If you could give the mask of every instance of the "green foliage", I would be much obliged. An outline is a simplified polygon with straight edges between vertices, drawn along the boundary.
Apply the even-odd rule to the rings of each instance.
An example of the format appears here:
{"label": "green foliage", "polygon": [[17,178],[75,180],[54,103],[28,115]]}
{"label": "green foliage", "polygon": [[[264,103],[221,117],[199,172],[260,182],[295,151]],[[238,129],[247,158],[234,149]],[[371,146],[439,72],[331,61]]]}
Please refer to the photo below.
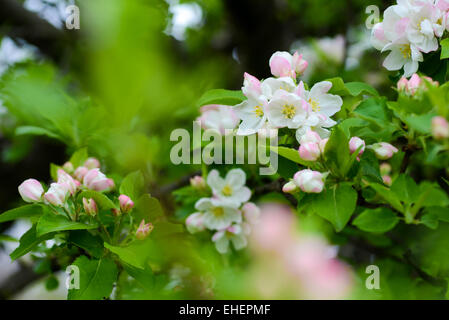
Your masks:
{"label": "green foliage", "polygon": [[232,105],[230,106],[236,105],[240,103],[246,99],[241,90],[236,91],[220,89],[214,89],[208,91],[198,100],[197,105],[201,107],[201,106],[213,104],[226,105]]}
{"label": "green foliage", "polygon": [[68,293],[68,300],[99,300],[108,298],[112,291],[114,282],[116,281],[118,273],[117,265],[109,258],[103,258],[98,260],[94,259],[90,260],[86,256],[81,256],[72,264],[80,269],[80,285],[79,289],[70,289]]}
{"label": "green foliage", "polygon": [[368,232],[379,233],[383,233],[389,231],[394,228],[399,221],[399,219],[393,211],[387,208],[379,208],[375,209],[370,209],[366,210],[359,215],[352,223],[361,230]]}

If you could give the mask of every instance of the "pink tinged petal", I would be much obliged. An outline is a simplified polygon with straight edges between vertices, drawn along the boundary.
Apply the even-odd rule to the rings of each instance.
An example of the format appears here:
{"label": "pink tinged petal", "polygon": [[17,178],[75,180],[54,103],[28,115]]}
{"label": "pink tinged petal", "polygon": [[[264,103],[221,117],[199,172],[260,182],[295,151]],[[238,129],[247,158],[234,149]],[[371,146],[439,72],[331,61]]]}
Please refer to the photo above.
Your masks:
{"label": "pink tinged petal", "polygon": [[100,168],[100,161],[97,159],[92,157],[90,158],[89,158],[85,161],[84,166],[90,169]]}
{"label": "pink tinged petal", "polygon": [[302,159],[308,161],[315,161],[320,157],[321,153],[319,146],[317,143],[309,142],[310,143],[302,144],[299,149],[299,154]]}
{"label": "pink tinged petal", "polygon": [[383,64],[383,65],[387,70],[391,71],[400,70],[404,65],[407,61],[398,50],[392,50],[385,60]]}
{"label": "pink tinged petal", "polygon": [[407,78],[403,77],[398,81],[397,86],[398,91],[406,91],[408,88],[408,82]]}
{"label": "pink tinged petal", "polygon": [[279,77],[287,77],[291,75],[292,68],[290,62],[286,59],[280,56],[274,56],[270,61],[270,66],[271,72],[274,76]]}
{"label": "pink tinged petal", "polygon": [[438,140],[449,138],[449,126],[448,121],[444,118],[440,116],[439,116],[432,118],[432,134],[435,139]]}
{"label": "pink tinged petal", "polygon": [[120,208],[123,213],[129,213],[132,209],[134,207],[134,203],[131,199],[131,198],[125,195],[120,195],[118,199],[120,204]]}
{"label": "pink tinged petal", "polygon": [[19,193],[24,201],[30,203],[36,202],[40,202],[42,199],[42,195],[44,192],[44,190],[40,182],[34,179],[28,179],[23,182],[18,188]]}

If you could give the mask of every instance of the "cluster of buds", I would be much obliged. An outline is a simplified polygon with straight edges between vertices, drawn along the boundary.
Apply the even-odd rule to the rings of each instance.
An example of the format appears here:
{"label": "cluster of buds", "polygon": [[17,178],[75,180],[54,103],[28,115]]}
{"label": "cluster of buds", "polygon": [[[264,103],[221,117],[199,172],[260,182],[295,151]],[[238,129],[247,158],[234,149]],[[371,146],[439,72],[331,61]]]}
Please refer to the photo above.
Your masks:
{"label": "cluster of buds", "polygon": [[295,174],[293,180],[287,183],[283,188],[283,192],[292,194],[297,192],[300,190],[306,193],[321,193],[324,189],[325,184],[325,180],[328,174],[329,173],[322,173],[317,171],[313,171],[309,169],[304,170],[300,171]]}
{"label": "cluster of buds", "polygon": [[272,73],[275,77],[287,77],[296,78],[304,73],[308,66],[308,62],[304,59],[303,60],[303,55],[296,52],[292,55],[287,52],[277,52],[272,55],[269,61],[269,65]]}
{"label": "cluster of buds", "polygon": [[403,77],[398,81],[397,86],[397,90],[401,93],[411,96],[415,96],[419,92],[425,91],[427,89],[426,82],[433,86],[439,86],[439,82],[432,79],[432,78],[424,76],[420,77],[416,72],[409,80],[405,77]]}
{"label": "cluster of buds", "polygon": [[300,147],[298,151],[300,156],[303,160],[310,161],[317,161],[324,152],[326,144],[329,139],[322,139],[319,134],[309,129],[300,139]]}
{"label": "cluster of buds", "polygon": [[[57,170],[57,181],[52,183],[46,192],[39,181],[33,179],[29,179],[25,181],[18,187],[19,193],[24,201],[30,203],[38,203],[40,202],[57,207],[67,208],[67,201],[70,197],[74,197],[77,192],[83,190],[93,190],[101,192],[109,191],[114,188],[114,184],[113,180],[106,177],[99,169],[100,164],[98,160],[94,158],[88,158],[83,165],[75,169],[71,162],[66,162],[63,167]],[[93,199],[83,199],[83,206],[87,214],[94,216],[98,213],[97,205]]]}

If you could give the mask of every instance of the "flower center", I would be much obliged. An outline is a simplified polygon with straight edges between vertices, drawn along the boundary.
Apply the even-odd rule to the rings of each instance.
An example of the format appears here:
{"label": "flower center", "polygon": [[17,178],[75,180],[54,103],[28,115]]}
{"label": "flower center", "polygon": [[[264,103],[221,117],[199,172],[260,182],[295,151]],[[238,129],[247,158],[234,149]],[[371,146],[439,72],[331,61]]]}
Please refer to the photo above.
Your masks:
{"label": "flower center", "polygon": [[404,59],[407,59],[411,57],[411,50],[410,45],[406,44],[399,46],[399,50],[401,53]]}
{"label": "flower center", "polygon": [[224,211],[223,208],[219,207],[216,207],[212,209],[212,212],[214,216],[218,218],[218,217],[222,217],[224,215]]}
{"label": "flower center", "polygon": [[257,115],[255,116],[262,117],[264,116],[264,112],[262,107],[258,105],[254,107],[254,113]]}
{"label": "flower center", "polygon": [[222,190],[222,194],[225,196],[230,197],[228,196],[232,196],[233,192],[232,188],[228,185],[225,185]]}
{"label": "flower center", "polygon": [[320,111],[320,107],[318,102],[314,100],[310,99],[308,100],[310,101],[308,101],[311,106],[313,111],[315,112],[319,112]]}
{"label": "flower center", "polygon": [[296,112],[296,107],[292,105],[284,105],[282,112],[282,113],[286,119],[291,119],[295,116]]}

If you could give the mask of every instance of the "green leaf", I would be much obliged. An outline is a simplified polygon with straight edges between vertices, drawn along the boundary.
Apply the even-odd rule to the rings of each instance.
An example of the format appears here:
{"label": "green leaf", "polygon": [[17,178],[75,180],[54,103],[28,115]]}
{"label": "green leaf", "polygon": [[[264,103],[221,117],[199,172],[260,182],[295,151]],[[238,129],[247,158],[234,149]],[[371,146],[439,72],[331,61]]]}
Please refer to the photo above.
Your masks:
{"label": "green leaf", "polygon": [[140,269],[144,269],[146,257],[133,250],[133,246],[127,247],[121,247],[113,246],[105,242],[104,244],[105,248],[109,249],[110,251],[114,253],[124,262],[130,265]]}
{"label": "green leaf", "polygon": [[213,104],[234,106],[238,104],[247,99],[240,90],[236,90],[214,89],[206,92],[203,95],[199,100],[197,104],[201,107],[202,106]]}
{"label": "green leaf", "polygon": [[449,222],[449,208],[447,207],[440,207],[434,206],[436,207],[428,207],[424,209],[424,213],[420,220],[421,223],[432,229],[437,229],[438,225],[439,225],[439,221],[448,222]]}
{"label": "green leaf", "polygon": [[48,212],[42,215],[37,224],[37,235],[40,236],[53,232],[65,231],[72,230],[85,230],[98,228],[98,224],[92,224],[90,225],[78,222],[71,221],[67,217],[50,212]]}
{"label": "green leaf", "polygon": [[154,286],[155,282],[154,275],[150,267],[145,265],[145,269],[138,268],[134,267],[131,265],[124,263],[123,266],[127,273],[132,277],[137,280],[137,281],[142,287],[144,289],[147,291],[151,290]]}
{"label": "green leaf", "polygon": [[135,207],[135,210],[133,210],[132,214],[139,223],[143,218],[147,222],[153,222],[158,219],[164,216],[164,212],[160,203],[156,198],[152,197],[147,193],[139,198]]}
{"label": "green leaf", "polygon": [[441,54],[440,58],[441,60],[449,58],[449,38],[446,38],[440,42],[441,48]]}
{"label": "green leaf", "polygon": [[74,152],[69,161],[73,164],[74,168],[76,168],[83,165],[84,163],[88,158],[88,152],[87,148],[82,148]]}
{"label": "green leaf", "polygon": [[382,128],[387,125],[391,125],[391,113],[387,108],[386,103],[384,98],[369,98],[360,103],[360,105],[355,109],[354,113],[358,115],[361,118],[365,120],[375,124],[379,127]]}
{"label": "green leaf", "polygon": [[410,176],[404,174],[396,178],[391,187],[391,192],[395,195],[397,199],[407,204],[413,203],[417,200],[420,195],[420,191],[419,188],[415,182]]}
{"label": "green leaf", "polygon": [[270,147],[270,150],[287,159],[294,162],[302,165],[306,167],[310,167],[314,163],[307,161],[303,160],[299,155],[299,154],[298,150],[286,147]]}
{"label": "green leaf", "polygon": [[390,189],[383,186],[379,184],[373,183],[374,184],[370,184],[370,187],[374,189],[380,197],[381,197],[395,209],[403,213],[404,211],[403,205],[402,205],[400,201],[397,197]]}
{"label": "green leaf", "polygon": [[339,185],[334,185],[321,194],[315,196],[311,204],[314,212],[332,223],[336,231],[338,232],[342,231],[350,219],[355,209],[357,200],[357,192],[348,184],[341,184]]}
{"label": "green leaf", "polygon": [[379,96],[378,92],[374,88],[367,84],[362,82],[352,82],[344,83],[343,79],[339,77],[334,78],[326,80],[332,82],[332,87],[329,93],[342,96],[346,96],[350,95],[355,97],[364,94],[375,96]]}
{"label": "green leaf", "polygon": [[420,193],[418,198],[416,199],[414,208],[412,212],[417,213],[421,207],[445,207],[449,206],[449,198],[445,191],[437,184],[428,182],[422,182],[419,187]]}
{"label": "green leaf", "polygon": [[10,236],[6,235],[0,234],[0,243],[1,241],[8,242],[18,242],[18,240]]}
{"label": "green leaf", "polygon": [[104,247],[102,237],[92,235],[92,234],[85,230],[77,230],[70,232],[68,242],[82,249],[87,251],[90,255],[96,258],[100,258],[102,256]]}
{"label": "green leaf", "polygon": [[37,217],[43,214],[43,209],[41,205],[34,204],[30,204],[28,205],[22,206],[5,212],[0,215],[0,223],[1,223],[18,219],[36,217]]}
{"label": "green leaf", "polygon": [[376,89],[365,83],[361,82],[350,82],[345,84],[345,85],[349,92],[352,96],[358,96],[361,94],[366,94],[374,96],[379,96],[379,94]]}
{"label": "green leaf", "polygon": [[21,126],[16,128],[15,133],[17,135],[29,135],[46,136],[55,139],[63,141],[63,137],[59,136],[59,135],[48,130],[44,128],[32,126]]}
{"label": "green leaf", "polygon": [[113,260],[109,258],[103,258],[99,260],[89,260],[85,255],[80,257],[72,264],[79,268],[80,274],[80,285],[79,289],[70,289],[68,292],[68,300],[96,300],[105,299],[109,297],[112,291],[114,283],[117,279],[118,269]]}
{"label": "green leaf", "polygon": [[84,198],[88,199],[93,198],[99,208],[105,210],[109,210],[115,208],[116,208],[116,206],[112,200],[111,200],[105,195],[99,192],[91,190],[87,191],[84,191],[78,195],[78,200],[81,201],[83,197]]}
{"label": "green leaf", "polygon": [[129,174],[124,178],[122,182],[120,187],[119,192],[128,196],[134,201],[139,198],[144,191],[144,178],[141,172],[140,171],[136,171]]}
{"label": "green leaf", "polygon": [[12,260],[15,260],[21,257],[32,250],[40,243],[51,238],[53,236],[50,234],[48,234],[41,236],[38,237],[36,231],[36,225],[33,225],[20,239],[20,243],[18,248],[11,253],[10,256]]}
{"label": "green leaf", "polygon": [[399,221],[399,219],[394,212],[387,208],[379,208],[375,209],[368,209],[364,211],[354,220],[353,225],[357,226],[360,230],[368,232],[377,233],[384,233],[391,230],[396,226]]}
{"label": "green leaf", "polygon": [[349,139],[345,134],[342,129],[337,126],[333,130],[329,140],[326,145],[324,154],[326,161],[331,169],[333,173],[334,173],[341,177],[344,177],[349,169],[348,167],[350,159],[349,143]]}
{"label": "green leaf", "polygon": [[403,119],[406,124],[412,129],[422,134],[426,134],[430,135],[431,133],[431,124],[432,118],[436,115],[432,114],[427,114],[423,115],[413,115],[405,116]]}

